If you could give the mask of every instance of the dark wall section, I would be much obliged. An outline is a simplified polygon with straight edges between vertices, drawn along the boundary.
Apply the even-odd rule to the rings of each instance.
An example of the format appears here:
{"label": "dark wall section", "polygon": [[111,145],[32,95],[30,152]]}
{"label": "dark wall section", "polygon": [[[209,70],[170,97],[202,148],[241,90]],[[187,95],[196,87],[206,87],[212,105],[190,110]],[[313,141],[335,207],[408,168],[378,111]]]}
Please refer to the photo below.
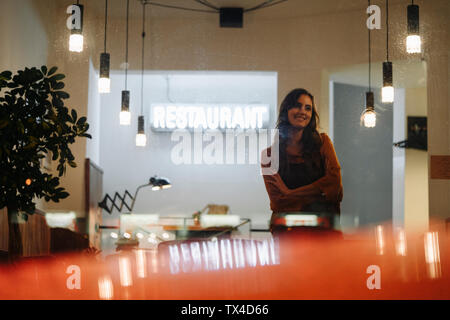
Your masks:
{"label": "dark wall section", "polygon": [[391,104],[381,104],[380,88],[373,89],[375,97],[375,107],[377,114],[377,123],[375,128],[366,128],[360,125],[360,117],[365,105],[365,93],[368,89],[364,87],[334,83],[334,143],[339,161],[341,165],[344,191],[344,197],[341,208],[341,213],[344,221],[358,221],[360,226],[391,220],[393,215],[392,206],[393,142],[393,113]]}

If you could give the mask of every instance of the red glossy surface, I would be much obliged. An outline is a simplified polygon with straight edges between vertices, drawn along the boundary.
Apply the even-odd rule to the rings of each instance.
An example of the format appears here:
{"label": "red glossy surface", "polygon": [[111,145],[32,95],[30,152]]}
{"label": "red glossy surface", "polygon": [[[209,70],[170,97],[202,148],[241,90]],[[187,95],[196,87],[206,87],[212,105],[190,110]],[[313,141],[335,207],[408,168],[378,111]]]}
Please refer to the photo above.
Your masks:
{"label": "red glossy surface", "polygon": [[[236,250],[238,242],[217,242],[219,253],[218,270],[205,271],[205,261],[202,256],[201,265],[194,265],[194,250],[201,248],[203,244],[178,246],[180,256],[176,260],[168,248],[161,247],[157,255],[147,250],[142,259],[133,251],[109,256],[103,260],[85,255],[60,256],[46,259],[29,259],[12,266],[0,266],[0,299],[99,299],[99,279],[110,279],[113,290],[108,287],[109,281],[100,282],[104,298],[123,299],[450,299],[449,256],[449,241],[444,233],[439,233],[437,240],[430,234],[411,237],[400,247],[398,237],[388,237],[385,229],[382,240],[377,235],[377,231],[368,233],[363,237],[351,240],[338,237],[334,234],[316,233],[291,233],[280,237],[273,247],[260,246],[262,241],[242,242],[245,268],[237,268]],[[70,275],[65,272],[70,265],[80,266],[81,289],[67,289],[67,281]],[[380,266],[381,289],[368,290],[367,280],[371,275],[366,272],[370,265]],[[254,243],[257,254],[252,259],[246,250]],[[271,254],[261,267],[261,249]],[[231,260],[227,265],[223,253],[229,250]],[[121,286],[128,281],[123,276],[128,266],[129,273],[128,286]],[[256,262],[256,266],[250,266],[251,261]],[[144,262],[143,268],[138,268]]]}

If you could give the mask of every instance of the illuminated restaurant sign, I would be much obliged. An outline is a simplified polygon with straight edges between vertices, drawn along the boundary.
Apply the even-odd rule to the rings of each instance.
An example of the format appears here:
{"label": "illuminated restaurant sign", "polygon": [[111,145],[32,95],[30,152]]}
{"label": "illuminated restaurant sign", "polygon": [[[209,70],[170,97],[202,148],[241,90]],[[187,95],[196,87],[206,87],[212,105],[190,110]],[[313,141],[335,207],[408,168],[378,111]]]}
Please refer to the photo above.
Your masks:
{"label": "illuminated restaurant sign", "polygon": [[269,117],[269,106],[266,104],[151,104],[151,128],[155,131],[170,131],[179,129],[259,129],[268,127]]}

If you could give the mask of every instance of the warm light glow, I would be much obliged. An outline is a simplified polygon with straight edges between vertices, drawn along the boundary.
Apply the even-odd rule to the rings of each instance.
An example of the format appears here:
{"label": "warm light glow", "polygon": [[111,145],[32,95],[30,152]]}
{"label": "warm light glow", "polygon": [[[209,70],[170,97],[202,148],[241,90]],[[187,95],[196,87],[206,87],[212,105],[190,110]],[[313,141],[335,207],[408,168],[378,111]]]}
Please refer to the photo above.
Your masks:
{"label": "warm light glow", "polygon": [[245,267],[245,262],[244,251],[243,246],[242,239],[234,239],[233,242],[233,246],[234,258],[235,264],[237,268],[241,268]]}
{"label": "warm light glow", "polygon": [[128,111],[121,111],[120,114],[120,125],[130,125],[131,123],[131,113]]}
{"label": "warm light glow", "polygon": [[124,233],[123,235],[126,239],[130,239],[131,237],[132,236],[128,233]]}
{"label": "warm light glow", "polygon": [[136,236],[138,239],[142,239],[144,237],[142,233],[137,233]]}
{"label": "warm light glow", "polygon": [[200,243],[198,242],[194,242],[190,243],[190,250],[192,258],[193,264],[193,271],[197,271],[201,270],[202,266],[202,257]]}
{"label": "warm light glow", "polygon": [[140,278],[146,278],[147,274],[147,261],[145,253],[145,251],[140,249],[135,251],[136,257],[136,266],[137,276]]}
{"label": "warm light glow", "polygon": [[28,186],[30,186],[32,182],[32,180],[30,179],[26,179],[25,184]]}
{"label": "warm light glow", "polygon": [[120,257],[119,260],[119,264],[120,280],[121,284],[123,287],[127,287],[132,285],[132,280],[131,267],[130,263],[129,258],[125,257]]}
{"label": "warm light glow", "polygon": [[83,35],[79,34],[72,34],[70,35],[69,46],[69,50],[72,52],[82,52],[83,50],[83,46],[84,40]]}
{"label": "warm light glow", "polygon": [[428,270],[428,276],[432,279],[438,278],[441,276],[440,253],[438,236],[438,232],[427,232],[424,239],[425,257],[426,262],[428,267],[427,272]]}
{"label": "warm light glow", "polygon": [[152,186],[152,191],[157,191],[163,189],[159,186]]}
{"label": "warm light glow", "polygon": [[394,102],[394,88],[391,86],[386,86],[382,88],[382,102],[385,103],[390,103]]}
{"label": "warm light glow", "polygon": [[165,239],[169,239],[170,235],[168,233],[164,232],[162,235],[163,238]]}
{"label": "warm light glow", "polygon": [[421,51],[421,37],[418,35],[409,35],[407,38],[407,53],[420,53]]}
{"label": "warm light glow", "polygon": [[317,215],[294,215],[290,214],[285,216],[286,225],[287,227],[298,226],[318,226],[318,222]]}
{"label": "warm light glow", "polygon": [[104,276],[98,279],[99,294],[99,298],[105,300],[111,300],[113,297],[113,284],[110,277],[108,276]]}
{"label": "warm light glow", "polygon": [[153,273],[157,273],[159,271],[158,268],[158,252],[156,250],[152,250],[149,252],[151,263],[151,272]]}
{"label": "warm light glow", "polygon": [[236,239],[222,239],[215,241],[191,242],[189,245],[184,243],[171,245],[168,247],[169,251],[169,265],[171,273],[175,274],[181,271],[185,273],[200,271],[227,269],[262,266],[266,266],[279,264],[279,253],[275,246],[273,239],[250,240]]}
{"label": "warm light glow", "polygon": [[117,233],[113,232],[110,233],[111,238],[115,239],[119,238],[118,237]]}
{"label": "warm light glow", "polygon": [[164,185],[163,184],[162,189],[166,189],[171,188],[171,187],[170,183],[169,185]]}
{"label": "warm light glow", "polygon": [[262,266],[266,265],[270,265],[270,257],[269,246],[267,240],[263,240],[259,242],[257,242],[257,249],[259,260],[260,265]]}
{"label": "warm light glow", "polygon": [[173,274],[179,273],[180,271],[180,265],[181,259],[177,245],[170,245],[169,248],[169,258],[170,256],[169,264],[170,272]]}
{"label": "warm light glow", "polygon": [[383,255],[384,253],[385,244],[384,237],[384,230],[383,226],[379,225],[376,228],[376,238],[377,254],[379,255]]}
{"label": "warm light glow", "polygon": [[397,232],[395,245],[396,249],[396,254],[399,256],[406,256],[407,250],[406,234],[404,230],[403,229],[399,229]]}
{"label": "warm light glow", "polygon": [[143,134],[138,133],[136,136],[136,146],[140,147],[144,147],[146,146],[147,138],[146,140],[146,136],[147,135]]}
{"label": "warm light glow", "polygon": [[74,230],[75,226],[76,217],[76,213],[74,212],[67,212],[63,213],[46,213],[45,216],[46,222],[49,227],[54,228],[64,228]]}
{"label": "warm light glow", "polygon": [[366,110],[363,115],[362,118],[364,126],[368,128],[372,128],[376,126],[376,114],[374,111],[370,110]]}
{"label": "warm light glow", "polygon": [[233,255],[231,247],[231,243],[229,239],[225,239],[220,241],[220,249],[222,261],[222,265],[223,269],[227,269],[228,266],[231,269],[233,269],[233,260],[232,255]]}
{"label": "warm light glow", "polygon": [[99,93],[110,93],[110,78],[104,78],[100,77],[98,83],[98,87]]}
{"label": "warm light glow", "polygon": [[206,228],[211,227],[216,227],[229,226],[233,227],[239,225],[240,221],[240,216],[236,215],[231,215],[211,214],[202,214],[200,217],[200,222],[202,227]]}

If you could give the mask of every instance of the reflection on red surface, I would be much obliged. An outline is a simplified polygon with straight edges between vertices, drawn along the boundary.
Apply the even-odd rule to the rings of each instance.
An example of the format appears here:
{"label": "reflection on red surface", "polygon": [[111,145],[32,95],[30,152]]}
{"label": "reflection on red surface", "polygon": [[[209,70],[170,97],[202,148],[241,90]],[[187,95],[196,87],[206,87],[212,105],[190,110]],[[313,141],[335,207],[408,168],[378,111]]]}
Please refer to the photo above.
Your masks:
{"label": "reflection on red surface", "polygon": [[[215,241],[203,241],[173,242],[161,247],[158,252],[147,250],[130,251],[112,255],[103,260],[84,255],[59,256],[54,258],[28,259],[12,266],[0,266],[0,299],[224,299],[450,299],[448,239],[445,233],[429,232],[424,235],[407,237],[400,229],[391,233],[387,227],[376,228],[364,236],[353,239],[338,237],[334,233],[292,232],[277,239],[253,240],[219,239]],[[71,264],[80,267],[80,289],[68,289],[67,283],[74,280],[73,275],[66,273]],[[368,289],[368,280],[372,271],[378,269],[370,266],[378,266],[380,271],[380,289]]]}

